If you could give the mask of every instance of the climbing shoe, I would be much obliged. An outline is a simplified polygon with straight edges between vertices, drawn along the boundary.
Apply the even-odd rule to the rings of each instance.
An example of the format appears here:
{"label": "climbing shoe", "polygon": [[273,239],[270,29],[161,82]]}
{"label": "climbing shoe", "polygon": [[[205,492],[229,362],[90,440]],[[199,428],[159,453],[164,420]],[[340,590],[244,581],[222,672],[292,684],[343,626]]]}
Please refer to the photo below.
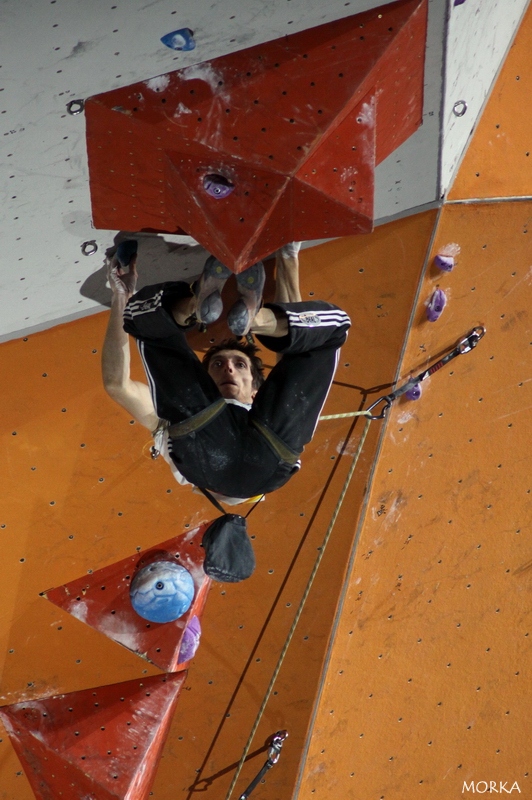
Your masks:
{"label": "climbing shoe", "polygon": [[202,273],[198,281],[192,287],[197,300],[196,316],[198,321],[204,325],[208,325],[216,321],[221,315],[223,308],[223,304],[221,296],[221,292],[224,285],[232,273],[229,269],[219,262],[214,256],[210,256],[207,260]]}
{"label": "climbing shoe", "polygon": [[249,331],[255,317],[261,306],[262,296],[265,280],[265,272],[262,262],[258,262],[236,276],[237,286],[241,296],[229,311],[227,319],[228,326],[234,335],[238,337],[245,336]]}

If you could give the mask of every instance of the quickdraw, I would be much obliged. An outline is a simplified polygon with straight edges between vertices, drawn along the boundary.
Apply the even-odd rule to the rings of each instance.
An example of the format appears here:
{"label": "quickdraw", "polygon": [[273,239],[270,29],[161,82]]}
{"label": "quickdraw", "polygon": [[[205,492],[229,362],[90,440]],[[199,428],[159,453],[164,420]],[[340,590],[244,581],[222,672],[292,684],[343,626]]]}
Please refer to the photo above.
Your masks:
{"label": "quickdraw", "polygon": [[[377,400],[362,413],[370,419],[375,420],[384,419],[393,401],[432,375],[456,357],[469,352],[474,348],[485,334],[487,330],[482,326],[477,326],[470,331],[466,336],[462,338],[452,350],[431,366],[414,377],[411,378],[404,384],[390,393],[381,397]],[[379,415],[370,413],[383,402],[385,404],[382,408]]]}
{"label": "quickdraw", "polygon": [[239,800],[246,800],[263,778],[267,771],[273,767],[278,762],[283,744],[288,735],[288,731],[284,730],[276,733],[271,737],[271,742],[268,754],[268,758],[264,765],[254,779],[239,797]]}

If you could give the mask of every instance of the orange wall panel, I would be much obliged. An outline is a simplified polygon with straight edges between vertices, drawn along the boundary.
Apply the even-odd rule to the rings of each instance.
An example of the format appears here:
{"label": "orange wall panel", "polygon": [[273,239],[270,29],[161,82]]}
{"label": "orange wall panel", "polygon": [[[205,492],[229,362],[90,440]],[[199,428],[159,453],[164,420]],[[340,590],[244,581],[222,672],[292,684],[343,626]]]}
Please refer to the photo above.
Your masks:
{"label": "orange wall panel", "polygon": [[[12,378],[13,393],[4,398],[2,480],[7,494],[2,511],[3,558],[9,580],[2,584],[1,666],[0,702],[4,704],[130,679],[159,671],[40,597],[40,593],[172,537],[214,516],[206,501],[175,483],[165,462],[148,458],[149,434],[110,401],[102,389],[98,363],[107,314],[99,314],[0,346],[4,369]],[[302,472],[257,507],[249,521],[258,563],[254,577],[239,585],[213,584],[203,616],[203,637],[180,700],[154,788],[154,797],[171,800],[180,792],[187,796],[195,780],[205,796],[220,797],[227,789],[289,629],[349,467],[363,424],[346,419],[323,422],[304,455]],[[425,255],[432,235],[435,211],[380,227],[370,238],[356,237],[323,245],[302,255],[302,294],[337,301],[354,319],[325,414],[358,409],[368,390],[372,400],[394,378]],[[241,792],[265,761],[264,740],[279,728],[291,732],[279,765],[267,777],[270,796],[289,796],[296,778],[330,630],[380,432],[380,426],[371,429],[357,471],[278,680],[237,787]],[[30,800],[31,793],[5,735],[0,746],[1,796],[8,800]],[[205,349],[216,330],[193,339],[198,350]],[[141,367],[135,359],[135,376],[142,377]],[[342,446],[351,430],[345,453]]]}
{"label": "orange wall panel", "polygon": [[[341,609],[297,797],[399,798],[414,797],[432,800],[462,796],[463,781],[507,781],[507,790],[517,781],[523,796],[529,796],[530,642],[530,499],[532,489],[530,443],[532,392],[530,377],[532,277],[528,241],[522,230],[532,211],[531,202],[443,207],[431,256],[452,242],[461,247],[454,272],[442,273],[428,265],[402,363],[402,378],[417,372],[474,326],[483,323],[488,331],[475,350],[456,359],[424,383],[422,398],[415,403],[397,400],[389,418]],[[437,323],[426,322],[424,302],[438,284],[448,295],[448,304]]]}
{"label": "orange wall panel", "polygon": [[530,58],[532,47],[532,6],[530,6],[524,17],[484,111],[479,121],[448,196],[450,200],[496,197],[515,197],[532,195],[532,128],[528,111],[532,89],[532,64]]}

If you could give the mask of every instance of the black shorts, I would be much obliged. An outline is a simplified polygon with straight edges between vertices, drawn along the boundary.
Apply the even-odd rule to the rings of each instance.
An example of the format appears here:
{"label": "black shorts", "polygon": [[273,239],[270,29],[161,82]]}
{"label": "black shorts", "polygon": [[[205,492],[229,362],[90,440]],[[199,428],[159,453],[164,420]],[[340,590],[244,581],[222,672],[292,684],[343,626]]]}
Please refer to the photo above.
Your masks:
{"label": "black shorts", "polygon": [[[269,492],[282,486],[298,468],[297,457],[312,437],[335,373],[340,347],[345,341],[350,323],[349,317],[338,307],[322,301],[266,304],[270,308],[285,311],[290,332],[283,338],[257,336],[262,346],[283,355],[256,394],[250,411],[228,402],[220,414],[200,430],[171,440],[171,455],[179,470],[187,480],[196,485],[228,496],[247,497]],[[160,418],[174,424],[189,419],[220,399],[218,388],[187,342],[185,329],[176,324],[169,307],[177,298],[190,296],[189,285],[180,281],[145,287],[130,299],[124,313],[124,329],[137,339],[156,411]],[[286,455],[280,455],[279,442]]]}

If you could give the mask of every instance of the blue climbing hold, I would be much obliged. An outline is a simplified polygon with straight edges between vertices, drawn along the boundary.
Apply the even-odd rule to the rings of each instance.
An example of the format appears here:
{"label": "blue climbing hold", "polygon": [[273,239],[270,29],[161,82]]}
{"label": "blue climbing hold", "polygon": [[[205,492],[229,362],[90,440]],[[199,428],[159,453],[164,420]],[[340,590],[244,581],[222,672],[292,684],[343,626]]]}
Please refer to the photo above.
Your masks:
{"label": "blue climbing hold", "polygon": [[174,621],[183,615],[190,607],[194,597],[194,582],[190,573],[181,565],[168,561],[158,561],[145,566],[135,575],[130,588],[130,597],[133,608],[143,618],[156,623],[164,623]]}
{"label": "blue climbing hold", "polygon": [[415,384],[415,385],[405,392],[405,397],[410,400],[417,400],[421,397],[422,391],[420,383]]}
{"label": "blue climbing hold", "polygon": [[172,32],[171,32],[163,36],[160,41],[166,46],[171,49],[183,51],[190,51],[195,49],[196,45],[192,29],[187,28],[183,28]]}
{"label": "blue climbing hold", "polygon": [[223,176],[218,174],[209,174],[204,177],[203,182],[203,186],[207,194],[217,199],[221,199],[226,197],[232,193],[235,187],[230,181]]}
{"label": "blue climbing hold", "polygon": [[438,320],[443,310],[446,303],[446,294],[440,289],[436,289],[431,296],[428,302],[426,310],[427,319],[432,322]]}
{"label": "blue climbing hold", "polygon": [[455,265],[455,261],[453,256],[449,255],[439,254],[435,256],[434,263],[436,267],[442,271],[449,272],[453,269]]}
{"label": "blue climbing hold", "polygon": [[119,263],[123,268],[129,266],[130,263],[133,256],[137,254],[138,246],[137,240],[123,240],[118,246],[116,252],[116,256]]}
{"label": "blue climbing hold", "polygon": [[193,658],[198,648],[201,635],[201,627],[200,622],[197,616],[193,616],[188,623],[182,638],[178,658],[178,663],[180,664]]}

